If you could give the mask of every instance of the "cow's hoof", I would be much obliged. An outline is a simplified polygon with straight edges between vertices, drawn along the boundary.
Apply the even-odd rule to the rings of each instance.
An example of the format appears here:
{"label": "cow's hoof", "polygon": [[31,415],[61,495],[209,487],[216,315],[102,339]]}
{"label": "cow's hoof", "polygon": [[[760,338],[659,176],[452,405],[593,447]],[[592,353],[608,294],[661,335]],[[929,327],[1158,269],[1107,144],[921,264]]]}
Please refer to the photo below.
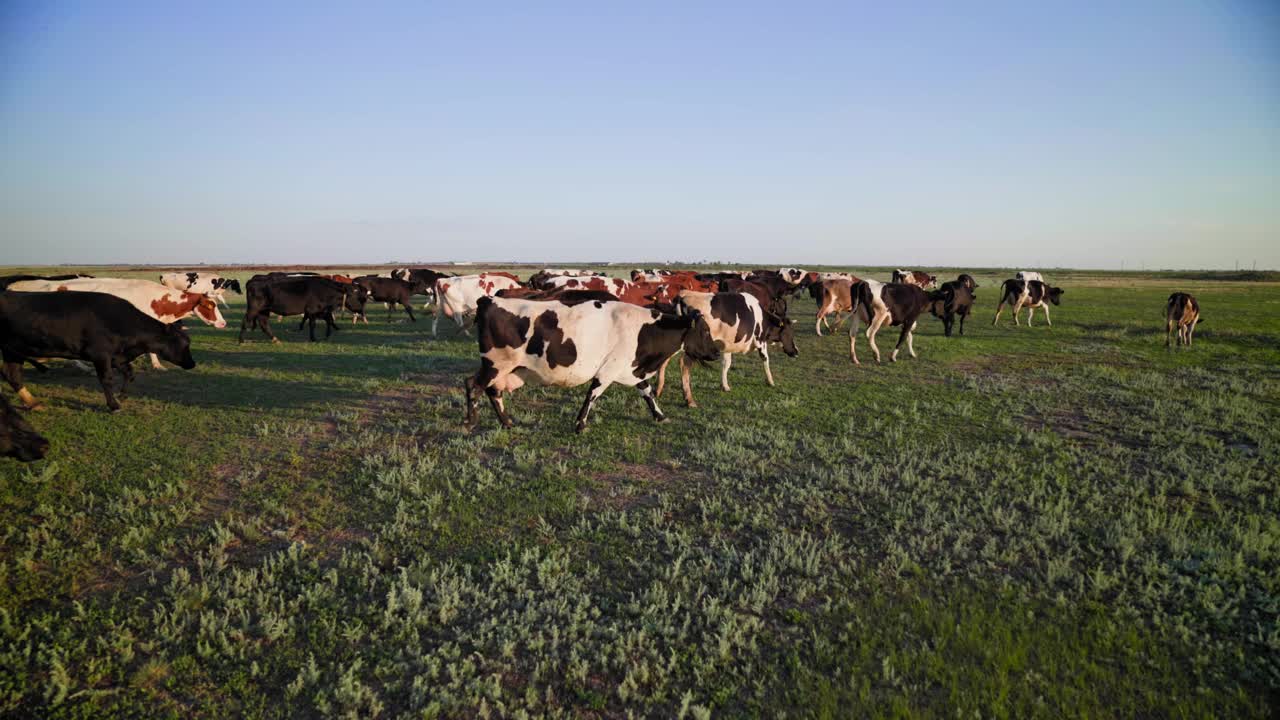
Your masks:
{"label": "cow's hoof", "polygon": [[42,403],[38,402],[24,407],[28,411],[41,412],[45,410],[46,406]]}
{"label": "cow's hoof", "polygon": [[575,424],[575,433],[580,434],[584,432],[587,426],[585,422],[579,422]]}
{"label": "cow's hoof", "polygon": [[659,424],[663,424],[669,422],[669,418],[665,416],[660,416],[655,418],[655,423]]}
{"label": "cow's hoof", "polygon": [[119,405],[114,407],[109,407],[109,412],[114,415],[119,413],[123,410]]}
{"label": "cow's hoof", "polygon": [[273,343],[271,344],[280,344],[281,341],[277,338],[272,338],[271,342]]}
{"label": "cow's hoof", "polygon": [[686,403],[687,407],[692,408],[696,408],[700,407],[697,402],[692,401],[690,401]]}

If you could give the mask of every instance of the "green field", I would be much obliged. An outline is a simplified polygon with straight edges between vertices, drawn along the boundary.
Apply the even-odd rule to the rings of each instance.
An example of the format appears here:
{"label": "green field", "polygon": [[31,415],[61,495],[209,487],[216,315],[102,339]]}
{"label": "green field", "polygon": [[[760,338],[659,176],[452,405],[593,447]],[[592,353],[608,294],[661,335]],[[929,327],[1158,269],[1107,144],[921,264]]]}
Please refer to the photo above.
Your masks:
{"label": "green field", "polygon": [[[656,426],[635,391],[615,386],[600,401],[585,435],[571,432],[585,389],[523,388],[508,401],[518,427],[504,432],[485,403],[476,429],[463,428],[462,378],[477,367],[477,346],[442,318],[440,340],[431,340],[429,318],[388,324],[379,306],[370,321],[317,344],[277,323],[283,343],[236,342],[243,299],[234,295],[226,331],[190,322],[196,370],[151,371],[143,361],[122,413],[108,414],[95,377],[63,363],[27,376],[30,389],[49,409],[28,416],[54,446],[44,462],[0,461],[0,714],[22,717],[707,717],[711,716],[1272,717],[1280,708],[1280,282],[1059,271],[1045,274],[1067,291],[1050,327],[990,326],[1002,270],[977,273],[979,308],[964,337],[944,338],[937,319],[922,319],[914,358],[876,366],[860,340],[860,368],[849,364],[847,334],[816,338],[810,299],[793,302],[800,357],[773,356],[777,388],[767,388],[758,358],[736,357],[728,395],[719,390],[719,368],[693,371],[699,409],[685,409],[676,373],[660,401],[671,422]],[[1192,349],[1165,351],[1162,303],[1175,288],[1197,294],[1205,316]],[[879,335],[886,362],[897,332]]]}

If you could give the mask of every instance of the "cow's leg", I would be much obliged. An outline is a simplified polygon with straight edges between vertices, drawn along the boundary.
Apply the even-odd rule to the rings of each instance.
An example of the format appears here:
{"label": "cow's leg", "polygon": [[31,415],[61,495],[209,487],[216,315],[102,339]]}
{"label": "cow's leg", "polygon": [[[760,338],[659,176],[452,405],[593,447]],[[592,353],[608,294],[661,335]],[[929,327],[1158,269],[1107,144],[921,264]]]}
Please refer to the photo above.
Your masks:
{"label": "cow's leg", "polygon": [[307,313],[304,313],[298,328],[297,327],[297,332],[301,332],[305,327],[308,321],[309,317]]}
{"label": "cow's leg", "polygon": [[440,304],[437,304],[435,312],[433,316],[432,323],[432,337],[434,338],[438,337],[438,323],[440,315]]}
{"label": "cow's leg", "polygon": [[636,387],[646,402],[653,418],[655,422],[662,423],[667,421],[666,416],[661,412],[652,391],[648,380],[639,382]]}
{"label": "cow's leg", "polygon": [[665,387],[665,377],[667,366],[670,362],[672,358],[668,357],[663,363],[659,370],[658,377],[658,383],[655,395],[656,397],[660,397]]}
{"label": "cow's leg", "polygon": [[272,343],[280,343],[279,339],[272,333],[269,323],[268,317],[265,315],[260,315],[257,319],[258,324],[260,329],[271,339]]}
{"label": "cow's leg", "polygon": [[960,315],[959,328],[959,333],[962,337],[964,334],[964,326],[966,318],[968,313],[967,312]]}
{"label": "cow's leg", "polygon": [[135,374],[131,362],[126,361],[119,364],[118,370],[121,372],[122,378],[120,390],[118,394],[122,398],[126,396],[129,384],[134,380]]}
{"label": "cow's leg", "polygon": [[2,373],[5,379],[18,396],[26,409],[35,411],[43,409],[43,405],[36,401],[24,384],[22,368],[23,359],[19,358],[15,360],[10,357],[5,357]]}
{"label": "cow's leg", "polygon": [[1187,329],[1187,341],[1186,343],[1188,347],[1192,344],[1194,333],[1195,328],[1198,322],[1198,318],[1191,323],[1190,323]]}
{"label": "cow's leg", "polygon": [[1052,328],[1051,315],[1050,317],[1049,304],[1047,303],[1043,305],[1043,312],[1045,316],[1045,320],[1048,326]]}
{"label": "cow's leg", "polygon": [[99,357],[92,360],[105,396],[107,404],[111,412],[116,412],[120,410],[120,405],[113,393],[112,386],[114,373],[111,359],[107,357]]}
{"label": "cow's leg", "polygon": [[881,324],[881,319],[878,315],[872,322],[868,331],[868,335],[867,339],[877,363],[881,363],[881,354],[875,341],[875,337]]}
{"label": "cow's leg", "polygon": [[944,336],[948,338],[952,336],[952,328],[954,321],[954,316],[950,314],[944,314],[942,320],[944,324]]}
{"label": "cow's leg", "polygon": [[815,321],[815,334],[822,337],[822,326],[826,321],[826,317],[830,303],[826,303],[818,308]]}
{"label": "cow's leg", "polygon": [[[1166,318],[1166,349],[1171,349],[1172,336],[1173,336],[1175,328],[1175,322],[1171,315]],[[1182,345],[1182,330],[1180,322],[1177,326],[1178,344]]]}
{"label": "cow's leg", "polygon": [[407,299],[401,303],[409,317],[411,321],[416,323],[416,318],[414,315],[411,302]]}
{"label": "cow's leg", "polygon": [[725,351],[722,355],[722,390],[728,393],[731,389],[728,380],[728,375],[732,362],[732,354]]}
{"label": "cow's leg", "polygon": [[767,346],[762,344],[758,351],[763,361],[767,383],[770,387],[774,387],[775,385],[774,379],[771,373],[770,360],[768,353]]}
{"label": "cow's leg", "polygon": [[326,311],[324,320],[325,319],[327,325],[326,334],[327,339],[331,333],[339,330],[340,328],[336,322],[334,315],[331,309]]}
{"label": "cow's leg", "polygon": [[913,359],[918,357],[915,352],[913,346],[913,340],[914,332],[917,327],[917,321],[913,321],[908,331],[907,329],[906,336],[907,346],[909,354]]}
{"label": "cow's leg", "polygon": [[608,385],[603,383],[597,378],[593,378],[590,384],[588,393],[577,417],[575,428],[576,432],[581,433],[586,427],[589,415],[594,403],[603,393],[607,389]]}
{"label": "cow's leg", "polygon": [[156,353],[149,353],[149,358],[152,369],[164,371],[166,369],[161,363]]}
{"label": "cow's leg", "polygon": [[680,361],[681,365],[681,378],[682,388],[685,400],[688,407],[698,407],[693,395],[691,384],[691,370],[693,362],[683,354]]}
{"label": "cow's leg", "polygon": [[856,355],[856,339],[858,335],[858,330],[859,318],[855,315],[851,320],[849,335],[850,345],[850,355],[851,361],[855,364],[860,364]]}
{"label": "cow's leg", "polygon": [[309,340],[312,342],[316,342],[315,331],[315,318],[314,313],[308,316],[310,321],[309,328]]}
{"label": "cow's leg", "polygon": [[1000,316],[1003,310],[1004,306],[1004,302],[1002,299],[998,304],[993,322],[993,326],[997,325]]}
{"label": "cow's leg", "polygon": [[247,328],[251,327],[254,321],[250,314],[246,310],[246,313],[242,319],[242,326],[238,338],[238,342],[242,344],[244,341],[244,334]]}

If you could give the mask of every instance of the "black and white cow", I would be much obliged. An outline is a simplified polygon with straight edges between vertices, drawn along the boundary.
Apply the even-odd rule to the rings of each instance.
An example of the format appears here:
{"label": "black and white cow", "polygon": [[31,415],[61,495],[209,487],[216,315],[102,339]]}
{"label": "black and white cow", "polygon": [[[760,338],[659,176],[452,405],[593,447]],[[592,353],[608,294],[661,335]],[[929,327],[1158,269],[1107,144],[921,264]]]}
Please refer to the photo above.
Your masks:
{"label": "black and white cow", "polygon": [[1062,288],[1051,287],[1039,280],[1024,281],[1010,278],[1002,283],[1001,296],[993,321],[993,325],[997,324],[1006,303],[1012,305],[1015,325],[1019,325],[1019,313],[1022,308],[1028,308],[1028,326],[1031,326],[1035,308],[1043,308],[1047,325],[1052,326],[1049,310],[1049,304],[1060,305],[1060,299],[1065,292]]}
{"label": "black and white cow", "polygon": [[192,271],[166,273],[159,276],[160,283],[169,288],[190,293],[204,294],[227,306],[224,295],[228,289],[238,294],[243,294],[239,281],[235,279],[225,278],[215,274],[204,272]]}
{"label": "black and white cow", "polygon": [[611,384],[621,383],[637,388],[658,423],[666,419],[656,403],[649,381],[669,358],[681,349],[694,360],[707,362],[717,359],[720,353],[701,314],[693,311],[683,316],[670,315],[621,302],[590,301],[570,306],[562,302],[482,297],[477,300],[476,322],[481,362],[478,372],[464,381],[467,405],[466,424],[474,425],[479,392],[487,395],[502,426],[509,427],[514,423],[504,407],[502,393],[515,391],[528,380],[543,384],[570,387],[591,384],[577,418],[575,431],[584,431],[593,404]]}
{"label": "black and white cow", "polygon": [[190,339],[180,323],[166,324],[144,314],[127,301],[104,293],[86,292],[0,293],[0,351],[3,355],[5,378],[28,409],[40,407],[23,384],[22,363],[33,358],[63,358],[90,362],[95,368],[109,407],[113,412],[121,408],[111,388],[117,371],[124,377],[119,394],[124,395],[134,374],[130,363],[140,355],[152,353],[184,369],[196,367],[190,352]]}
{"label": "black and white cow", "polygon": [[4,397],[0,394],[0,456],[14,458],[22,462],[31,462],[45,457],[49,448],[49,444]]}
{"label": "black and white cow", "polygon": [[[766,379],[769,386],[775,385],[770,366],[768,347],[769,343],[779,343],[788,356],[795,357],[799,355],[794,340],[793,321],[764,311],[755,297],[744,293],[712,293],[684,290],[679,293],[678,302],[681,312],[696,311],[707,321],[713,340],[720,349],[722,358],[721,386],[723,391],[730,392],[728,377],[733,355],[756,351],[763,360]],[[682,356],[681,361],[681,379],[685,400],[689,407],[697,407],[691,390],[690,373],[692,362]],[[660,397],[665,386],[666,362],[660,371],[656,395]]]}
{"label": "black and white cow", "polygon": [[243,343],[245,330],[257,326],[276,344],[280,340],[271,332],[269,321],[271,313],[283,317],[302,314],[305,322],[310,321],[310,341],[315,341],[315,319],[326,321],[326,338],[338,328],[333,316],[333,312],[344,307],[354,314],[363,314],[368,295],[363,287],[353,284],[347,284],[321,277],[286,277],[254,276],[246,285],[246,310],[239,336],[239,342]]}
{"label": "black and white cow", "polygon": [[[864,280],[854,284],[851,288],[850,358],[853,363],[860,364],[856,355],[856,338],[860,319],[869,315],[868,340],[878,364],[882,360],[874,337],[884,325],[898,326],[902,328],[899,339],[889,361],[893,362],[905,341],[910,357],[917,358],[913,346],[913,335],[919,316],[928,306],[928,297],[921,287],[904,283],[892,283],[884,284]],[[870,308],[872,312],[860,313],[860,308]]]}

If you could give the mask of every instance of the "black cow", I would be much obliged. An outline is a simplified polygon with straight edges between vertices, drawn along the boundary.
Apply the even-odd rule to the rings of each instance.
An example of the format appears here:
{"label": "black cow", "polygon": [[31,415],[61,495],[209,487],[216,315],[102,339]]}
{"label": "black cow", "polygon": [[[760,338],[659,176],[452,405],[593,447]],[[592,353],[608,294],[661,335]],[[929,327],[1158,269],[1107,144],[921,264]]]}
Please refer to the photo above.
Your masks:
{"label": "black cow", "polygon": [[[955,319],[959,316],[959,334],[964,335],[964,324],[974,305],[975,295],[963,279],[943,283],[938,290],[931,292],[928,297],[930,313],[943,321],[945,337],[951,337]],[[961,278],[969,277],[962,274]]]}
{"label": "black cow", "polygon": [[388,314],[388,321],[390,321],[392,307],[397,304],[403,307],[412,322],[416,322],[411,303],[412,296],[416,294],[426,294],[431,291],[431,287],[423,285],[421,280],[405,280],[372,276],[362,276],[354,279],[354,283],[366,289],[371,300],[386,303]]}
{"label": "black cow", "polygon": [[10,284],[19,282],[35,280],[58,281],[85,278],[91,278],[95,277],[91,275],[75,274],[68,274],[49,276],[40,276],[34,275],[23,274],[0,277],[0,291],[6,290]]}
{"label": "black cow", "polygon": [[886,325],[901,326],[901,334],[889,361],[894,362],[901,347],[905,341],[910,355],[915,358],[912,335],[920,315],[928,305],[928,298],[923,289],[917,286],[904,283],[872,284],[865,280],[851,285],[850,358],[857,365],[856,340],[859,317],[859,305],[868,308],[867,315],[871,318],[867,336],[877,362],[882,359],[874,338],[880,328]]}
{"label": "black cow", "polygon": [[45,457],[49,448],[49,444],[4,397],[0,394],[0,456],[12,457],[22,462],[31,462]]}
{"label": "black cow", "polygon": [[246,329],[257,326],[276,344],[280,341],[271,331],[269,324],[270,313],[282,316],[303,315],[303,325],[310,321],[310,340],[315,342],[315,321],[318,317],[326,322],[326,339],[338,328],[332,316],[335,310],[345,307],[358,315],[363,313],[368,292],[353,284],[346,284],[320,277],[288,277],[276,279],[269,276],[255,276],[246,285],[246,310],[238,340],[243,343]]}
{"label": "black cow", "polygon": [[151,353],[184,369],[196,367],[190,352],[190,340],[180,323],[166,324],[147,316],[127,301],[104,293],[82,292],[0,293],[0,350],[3,354],[4,376],[26,406],[33,409],[39,406],[23,384],[22,363],[30,358],[61,358],[89,361],[95,368],[109,408],[114,412],[120,408],[112,389],[117,370],[124,376],[119,395],[124,396],[133,377],[132,362],[138,356]]}

